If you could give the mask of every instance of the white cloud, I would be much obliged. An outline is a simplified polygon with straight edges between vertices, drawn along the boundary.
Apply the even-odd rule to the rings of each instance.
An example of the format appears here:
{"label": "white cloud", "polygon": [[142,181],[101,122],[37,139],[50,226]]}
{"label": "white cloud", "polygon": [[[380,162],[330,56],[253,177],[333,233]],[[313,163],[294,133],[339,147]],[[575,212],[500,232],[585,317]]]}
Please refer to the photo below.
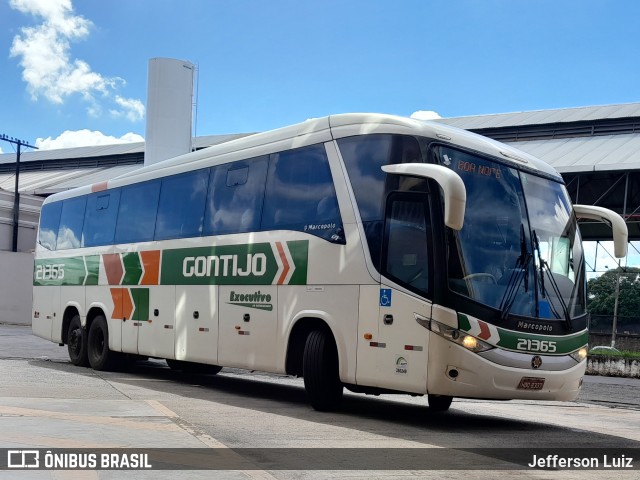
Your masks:
{"label": "white cloud", "polygon": [[45,138],[36,138],[35,146],[42,150],[47,150],[88,146],[106,145],[124,143],[143,142],[144,138],[137,134],[130,132],[120,137],[115,137],[103,134],[102,132],[85,129],[76,131],[65,131],[56,138],[49,137]]}
{"label": "white cloud", "polygon": [[86,61],[79,59],[70,59],[71,42],[82,40],[89,36],[90,29],[93,25],[91,21],[74,13],[71,0],[10,0],[11,8],[42,19],[42,23],[32,27],[23,27],[20,34],[15,36],[10,52],[10,56],[20,58],[20,64],[23,69],[22,76],[33,99],[43,97],[55,104],[62,104],[68,97],[77,94],[89,103],[88,112],[92,115],[101,112],[96,97],[103,99],[123,108],[115,111],[132,121],[140,120],[144,115],[144,107],[139,100],[128,99],[128,102],[139,102],[135,110],[129,105],[122,106],[119,100],[123,98],[114,94],[115,90],[126,82],[118,77],[106,77],[92,70]]}
{"label": "white cloud", "polygon": [[117,95],[115,98],[115,103],[119,105],[123,110],[110,110],[111,114],[117,117],[124,116],[128,119],[133,122],[141,120],[144,118],[145,108],[142,102],[136,99],[128,99]]}
{"label": "white cloud", "polygon": [[420,120],[433,120],[442,118],[437,112],[433,111],[428,111],[420,110],[415,112],[410,115],[410,118]]}

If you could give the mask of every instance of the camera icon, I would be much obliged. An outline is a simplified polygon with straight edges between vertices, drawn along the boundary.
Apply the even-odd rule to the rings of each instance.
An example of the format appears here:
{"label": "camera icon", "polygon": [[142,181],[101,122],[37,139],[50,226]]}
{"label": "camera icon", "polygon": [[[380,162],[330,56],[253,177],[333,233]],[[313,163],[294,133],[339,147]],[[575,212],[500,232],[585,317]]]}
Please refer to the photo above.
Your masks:
{"label": "camera icon", "polygon": [[7,455],[7,468],[22,469],[39,468],[40,464],[39,459],[40,454],[39,450],[8,450]]}

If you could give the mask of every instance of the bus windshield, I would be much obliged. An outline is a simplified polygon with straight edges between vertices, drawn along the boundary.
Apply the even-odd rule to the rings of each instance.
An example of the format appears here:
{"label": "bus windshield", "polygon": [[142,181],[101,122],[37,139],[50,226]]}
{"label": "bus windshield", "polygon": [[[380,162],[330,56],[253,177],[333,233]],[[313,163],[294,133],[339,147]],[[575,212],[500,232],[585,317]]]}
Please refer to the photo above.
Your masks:
{"label": "bus windshield", "polygon": [[585,314],[585,273],[580,235],[567,192],[562,184],[465,152],[440,146],[437,151],[440,162],[460,175],[467,190],[467,204],[463,228],[459,231],[450,230],[448,237],[448,281],[450,289],[485,305],[501,310],[503,319],[509,314],[525,317],[547,319],[564,319],[570,327],[570,319]]}

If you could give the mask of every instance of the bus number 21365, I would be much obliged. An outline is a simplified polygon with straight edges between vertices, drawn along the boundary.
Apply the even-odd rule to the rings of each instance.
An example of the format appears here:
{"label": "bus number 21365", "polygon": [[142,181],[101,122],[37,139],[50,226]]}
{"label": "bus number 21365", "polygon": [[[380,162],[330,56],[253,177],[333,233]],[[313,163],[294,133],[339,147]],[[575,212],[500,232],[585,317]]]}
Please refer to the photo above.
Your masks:
{"label": "bus number 21365", "polygon": [[556,342],[552,341],[548,341],[535,339],[519,339],[517,343],[517,349],[521,350],[548,353],[552,353],[556,352]]}
{"label": "bus number 21365", "polygon": [[64,264],[48,264],[44,265],[37,265],[35,271],[35,276],[36,280],[59,280],[64,279]]}

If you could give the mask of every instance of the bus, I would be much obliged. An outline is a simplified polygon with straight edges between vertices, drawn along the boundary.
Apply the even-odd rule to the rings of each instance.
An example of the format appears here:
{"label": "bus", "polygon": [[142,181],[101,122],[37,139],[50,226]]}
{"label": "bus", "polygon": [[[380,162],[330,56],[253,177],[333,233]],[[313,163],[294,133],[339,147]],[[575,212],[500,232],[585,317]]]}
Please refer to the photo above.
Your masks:
{"label": "bus", "polygon": [[177,371],[216,373],[224,366],[302,377],[310,404],[319,411],[339,408],[344,389],[363,394],[403,393],[426,396],[431,410],[446,411],[454,398],[568,400],[577,397],[585,371],[588,339],[585,264],[577,217],[610,223],[617,257],[626,255],[627,229],[622,217],[604,208],[572,204],[561,176],[549,165],[521,151],[470,132],[441,124],[382,114],[339,114],[223,143],[151,165],[104,182],[54,194],[43,203],[35,254],[32,327],[34,334],[67,347],[71,363],[99,370],[114,369],[137,356],[164,360]]}

